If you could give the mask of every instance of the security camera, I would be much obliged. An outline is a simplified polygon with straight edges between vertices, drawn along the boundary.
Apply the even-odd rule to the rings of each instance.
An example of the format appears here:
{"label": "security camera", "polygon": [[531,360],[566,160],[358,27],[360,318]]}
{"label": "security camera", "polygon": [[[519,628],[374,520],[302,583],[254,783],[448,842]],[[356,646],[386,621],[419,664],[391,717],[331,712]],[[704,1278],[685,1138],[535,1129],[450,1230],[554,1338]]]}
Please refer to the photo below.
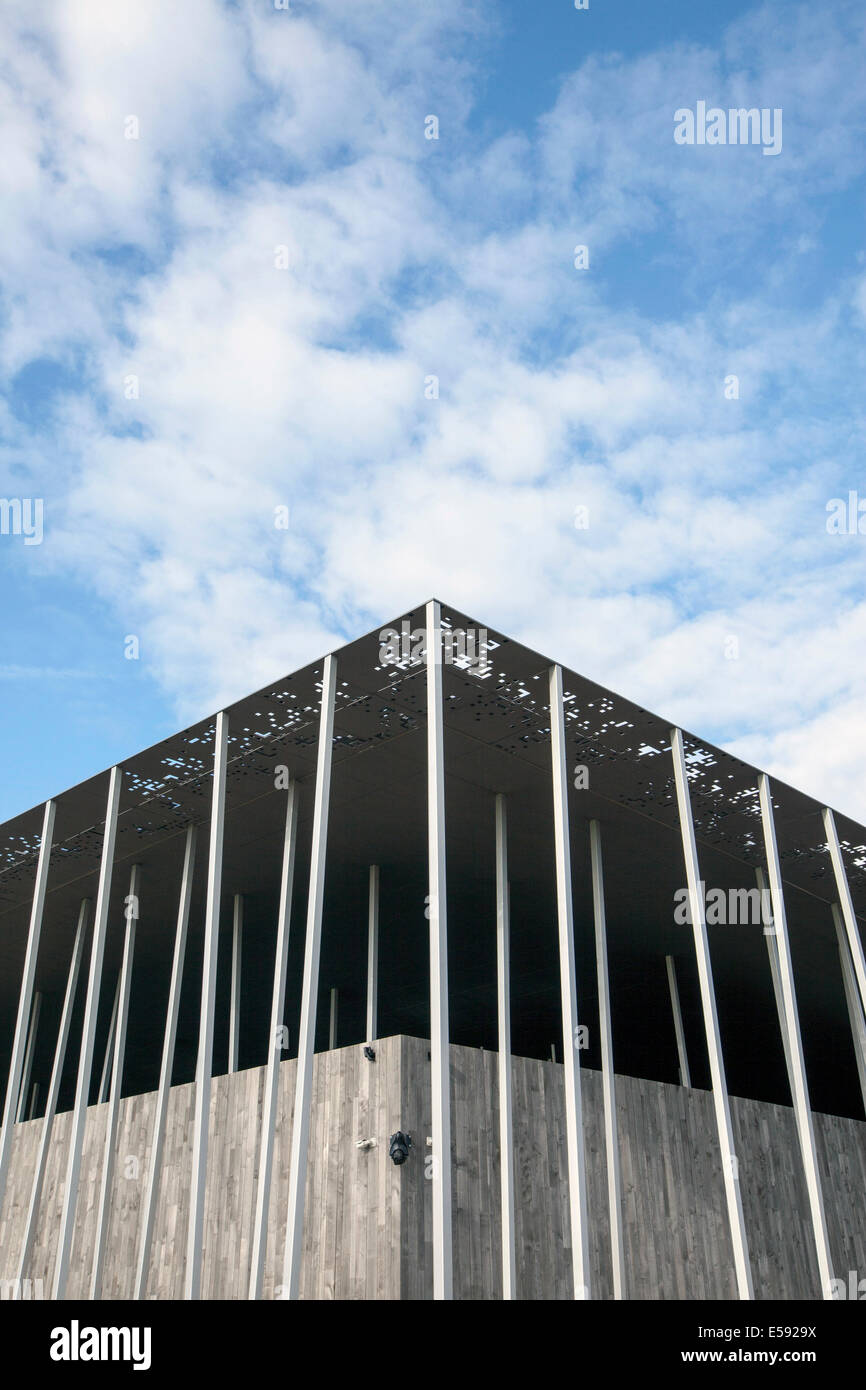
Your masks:
{"label": "security camera", "polygon": [[376,1054],[374,1048],[368,1044],[363,1047],[363,1054],[368,1061],[373,1062],[376,1058]]}
{"label": "security camera", "polygon": [[402,1165],[407,1160],[412,1143],[411,1137],[403,1132],[399,1131],[391,1136],[390,1140],[389,1155],[395,1165]]}

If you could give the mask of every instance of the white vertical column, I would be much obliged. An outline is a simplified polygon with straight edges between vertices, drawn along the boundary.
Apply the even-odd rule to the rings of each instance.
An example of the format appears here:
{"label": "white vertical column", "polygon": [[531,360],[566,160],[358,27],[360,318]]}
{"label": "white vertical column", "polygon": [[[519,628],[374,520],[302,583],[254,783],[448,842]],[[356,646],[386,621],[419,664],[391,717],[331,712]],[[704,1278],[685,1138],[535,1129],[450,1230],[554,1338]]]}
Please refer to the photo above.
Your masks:
{"label": "white vertical column", "polygon": [[112,1073],[114,1050],[114,1045],[121,990],[121,976],[119,972],[116,984],[106,1043],[103,1068],[97,1095],[99,1104],[107,1102],[109,1097],[109,1089]]}
{"label": "white vertical column", "polygon": [[338,987],[332,987],[330,991],[329,1030],[329,1050],[333,1050],[337,1047],[338,1025],[339,993]]}
{"label": "white vertical column", "polygon": [[574,1292],[575,1300],[591,1298],[584,1138],[580,1067],[577,1049],[578,1025],[567,785],[568,779],[561,666],[550,669],[550,708],[553,808],[561,996],[569,1194]]}
{"label": "white vertical column", "polygon": [[607,1175],[614,1299],[625,1298],[625,1261],[621,1204],[621,1181],[610,995],[603,868],[600,826],[595,819],[590,824],[590,846],[598,989]]}
{"label": "white vertical column", "polygon": [[866,1115],[866,1023],[858,992],[843,920],[841,912],[837,904],[832,904],[832,912],[837,941],[845,995],[853,1041],[864,1110]]}
{"label": "white vertical column", "polygon": [[516,1294],[515,1212],[511,1054],[510,929],[510,913],[507,848],[507,809],[505,796],[497,793],[495,800],[496,929],[497,953],[498,1068],[501,1210],[501,1239],[503,1300],[515,1300]]}
{"label": "white vertical column", "polygon": [[366,1029],[368,1044],[377,1039],[378,1017],[378,948],[380,871],[378,865],[371,865],[369,869],[367,979],[367,1020]]}
{"label": "white vertical column", "polygon": [[235,894],[233,904],[232,955],[231,976],[229,1046],[228,1072],[234,1074],[238,1069],[240,1026],[240,1010],[244,902],[242,894]]}
{"label": "white vertical column", "polygon": [[65,1298],[81,1166],[83,1136],[90,1090],[95,1036],[112,878],[122,771],[118,765],[111,770],[91,947],[89,970],[75,1100],[69,1144],[62,1217],[55,1265],[52,1296],[55,1300]]}
{"label": "white vertical column", "polygon": [[275,1130],[278,1105],[281,1054],[287,1045],[283,1022],[297,832],[299,793],[295,780],[290,780],[287,792],[287,804],[282,863],[268,1051],[260,1142],[249,1290],[249,1299],[260,1299],[266,1258]]}
{"label": "white vertical column", "polygon": [[336,658],[329,654],[324,660],[311,851],[311,866],[307,914],[299,1046],[292,1131],[287,1222],[283,1270],[283,1297],[296,1300],[299,1296],[303,1248],[304,1216],[317,1007],[333,741],[336,673]]}
{"label": "white vertical column", "polygon": [[228,715],[221,711],[216,717],[212,801],[208,861],[202,982],[195,1088],[195,1107],[193,1127],[191,1183],[184,1292],[186,1300],[200,1299],[201,1294],[202,1241],[206,1180],[213,1051],[214,1014],[219,936],[228,743]]}
{"label": "white vertical column", "polygon": [[24,1064],[20,1087],[18,1114],[17,1118],[19,1122],[26,1118],[28,1094],[29,1092],[34,1058],[36,1038],[43,997],[39,990],[34,993],[29,1024]]}
{"label": "white vertical column", "polygon": [[441,605],[433,599],[426,605],[427,773],[429,923],[432,1129],[433,1284],[435,1300],[452,1300],[453,1292],[449,1010],[448,997],[444,734]]}
{"label": "white vertical column", "polygon": [[[766,901],[768,891],[764,871],[760,866],[755,868],[756,883],[760,894],[761,917],[767,949],[776,1008],[780,1029],[792,1103],[795,1092],[794,1074],[787,1027],[779,961],[779,954],[776,936],[776,927]],[[798,1115],[795,1108],[795,1120]]]}
{"label": "white vertical column", "polygon": [[20,1299],[22,1284],[31,1258],[53,1125],[56,1112],[81,964],[83,958],[89,905],[89,899],[84,899],[81,903],[61,1016],[60,1025],[34,1175],[15,1285],[15,1297]]}
{"label": "white vertical column", "polygon": [[826,1300],[833,1300],[833,1275],[809,1096],[802,1045],[778,850],[776,839],[770,782],[766,774],[761,773],[758,782],[763,831],[772,903],[781,990],[784,1008],[784,1021],[790,1059],[793,1097],[810,1208],[822,1294]]}
{"label": "white vertical column", "polygon": [[860,996],[861,1007],[866,1014],[866,961],[854,911],[852,899],[842,856],[833,813],[830,809],[825,808],[822,814],[827,842],[831,858],[842,915],[846,931],[853,969]]}
{"label": "white vertical column", "polygon": [[705,1033],[709,1058],[713,1100],[721,1158],[737,1285],[740,1299],[749,1300],[754,1297],[747,1238],[743,1213],[737,1160],[735,1155],[729,1101],[719,1028],[705,915],[687,776],[682,731],[676,728],[671,731],[671,750],[674,769],[680,826],[690,903],[690,913],[695,945]]}
{"label": "white vertical column", "polygon": [[28,937],[19,996],[18,1009],[0,1133],[0,1211],[2,1207],[7,1177],[13,1131],[24,1059],[43,916],[56,809],[55,803],[49,800],[44,807],[42,833],[29,924]]}
{"label": "white vertical column", "polygon": [[691,1089],[690,1072],[687,1053],[678,985],[675,960],[672,955],[666,955],[665,960],[676,1042],[681,1086],[687,1089]]}
{"label": "white vertical column", "polygon": [[38,1104],[40,1092],[40,1083],[36,1082],[32,1086],[30,1103],[28,1113],[28,1119],[34,1118]]}
{"label": "white vertical column", "polygon": [[193,824],[187,828],[164,1037],[149,1168],[142,1217],[134,1292],[133,1297],[138,1300],[144,1299],[146,1294],[167,1116],[175,1050],[194,870],[197,830]]}
{"label": "white vertical column", "polygon": [[94,1253],[91,1274],[90,1298],[95,1300],[101,1298],[103,1276],[110,1212],[110,1198],[115,1166],[118,1120],[122,1087],[134,947],[138,915],[140,866],[135,865],[131,868],[128,897],[125,906],[125,926],[124,947],[119,985],[119,1006],[116,1021],[110,1102],[106,1128]]}

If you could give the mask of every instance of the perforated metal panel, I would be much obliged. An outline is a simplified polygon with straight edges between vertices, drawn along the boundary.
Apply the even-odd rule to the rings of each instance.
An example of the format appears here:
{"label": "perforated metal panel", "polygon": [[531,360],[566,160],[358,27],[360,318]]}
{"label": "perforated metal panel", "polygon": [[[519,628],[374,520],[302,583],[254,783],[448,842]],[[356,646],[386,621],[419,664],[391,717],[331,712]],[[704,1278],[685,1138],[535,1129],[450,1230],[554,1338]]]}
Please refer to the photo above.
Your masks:
{"label": "perforated metal panel", "polygon": [[[475,649],[467,656],[453,643],[443,670],[446,728],[534,767],[548,766],[550,730],[547,676],[550,660],[456,610],[443,607],[443,625],[449,632],[477,634]],[[677,823],[669,738],[670,723],[569,670],[564,670],[565,728],[570,761],[590,769],[596,795],[674,830]],[[424,727],[426,698],[423,659],[411,640],[396,659],[383,659],[384,631],[420,633],[425,612],[421,605],[338,651],[334,762],[365,754]],[[230,804],[253,799],[274,783],[277,767],[286,764],[297,778],[309,777],[314,770],[322,665],[316,662],[231,706],[227,792]],[[207,819],[209,805],[214,721],[211,717],[124,761],[123,791],[118,834],[119,860]],[[757,793],[758,770],[690,734],[685,745],[697,840],[752,866],[764,863]],[[829,903],[835,900],[835,887],[821,825],[819,803],[774,780],[774,798],[784,878]],[[51,866],[52,885],[69,881],[97,868],[103,835],[99,804],[107,779],[103,774],[59,796],[58,828]],[[36,808],[0,826],[0,910],[28,901],[40,845],[41,808]],[[857,912],[866,913],[866,828],[840,816],[836,818]]]}

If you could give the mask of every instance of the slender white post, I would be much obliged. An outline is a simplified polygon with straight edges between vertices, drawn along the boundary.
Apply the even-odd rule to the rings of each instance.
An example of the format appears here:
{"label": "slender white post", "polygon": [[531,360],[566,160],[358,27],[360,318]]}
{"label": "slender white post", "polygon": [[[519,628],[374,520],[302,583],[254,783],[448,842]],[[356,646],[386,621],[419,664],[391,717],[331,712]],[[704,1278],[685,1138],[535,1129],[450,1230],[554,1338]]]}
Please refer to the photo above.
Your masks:
{"label": "slender white post", "polygon": [[242,894],[235,894],[233,908],[232,957],[228,1072],[233,1073],[238,1070],[239,1047],[242,952],[244,909],[244,902]]}
{"label": "slender white post", "polygon": [[85,941],[89,903],[87,898],[81,902],[61,1016],[60,1025],[36,1165],[33,1180],[15,1287],[15,1297],[20,1298],[22,1283],[29,1265],[32,1252],[51,1136],[58,1100]]}
{"label": "slender white post", "polygon": [[212,1072],[215,995],[219,936],[228,743],[228,716],[224,711],[216,716],[213,785],[208,863],[198,1051],[196,1071],[191,1183],[184,1295],[187,1300],[199,1300],[201,1293],[202,1239],[206,1182],[210,1101]]}
{"label": "slender white post", "polygon": [[370,1044],[377,1038],[378,970],[379,893],[380,887],[380,875],[379,866],[371,865],[369,871],[367,980],[367,1040]]}
{"label": "slender white post", "polygon": [[88,980],[74,1109],[69,1144],[63,1207],[53,1283],[53,1298],[57,1300],[65,1297],[73,1235],[82,1155],[82,1145],[89,1098],[95,1036],[109,906],[122,772],[118,765],[111,770],[90,956]]}
{"label": "slender white post", "polygon": [[866,1014],[866,960],[854,910],[833,813],[829,808],[823,810],[823,820],[828,847],[830,853],[842,915],[847,935],[852,964],[860,996],[861,1007]]}
{"label": "slender white post", "polygon": [[31,1091],[31,1095],[30,1104],[28,1112],[28,1119],[33,1119],[35,1116],[40,1094],[40,1083],[34,1081]]}
{"label": "slender white post", "polygon": [[[787,1027],[779,961],[779,954],[774,921],[766,900],[768,891],[764,872],[761,867],[756,867],[755,872],[756,881],[760,896],[762,924],[768,955],[775,1002],[782,1040],[792,1105],[795,1093],[795,1081]],[[799,1120],[795,1107],[795,1120]]]}
{"label": "slender white post", "polygon": [[329,654],[324,661],[311,850],[311,867],[307,915],[299,1047],[297,1065],[289,1180],[289,1191],[282,1296],[295,1300],[299,1297],[303,1250],[304,1215],[317,1006],[333,740],[336,673],[336,658]]}
{"label": "slender white post", "polygon": [[56,808],[55,803],[49,800],[45,803],[41,840],[29,924],[28,937],[19,996],[18,1009],[0,1133],[0,1211],[3,1205],[17,1104],[26,1047],[26,1040],[32,1000],[47,884]]}
{"label": "slender white post", "polygon": [[29,1025],[25,1057],[20,1089],[18,1114],[17,1118],[19,1122],[26,1118],[28,1094],[30,1090],[30,1085],[34,1058],[36,1037],[43,998],[41,991],[35,991],[33,998],[32,1007]]}
{"label": "slender white post", "polygon": [[124,949],[119,984],[119,1007],[116,1021],[110,1102],[106,1128],[96,1234],[91,1276],[90,1298],[95,1300],[101,1298],[110,1213],[110,1198],[115,1166],[118,1121],[122,1087],[135,935],[139,911],[139,892],[140,866],[135,865],[131,868],[128,897],[125,906],[125,930]]}
{"label": "slender white post", "polygon": [[111,1081],[114,1052],[114,1046],[121,991],[121,976],[119,972],[116,984],[106,1044],[103,1068],[98,1093],[98,1104],[107,1103],[109,1096],[109,1089]]}
{"label": "slender white post", "polygon": [[598,988],[601,1052],[609,1217],[610,1224],[614,1299],[625,1298],[625,1258],[621,1206],[621,1181],[610,995],[601,835],[599,823],[593,819],[590,823],[590,845]]}
{"label": "slender white post", "polygon": [[134,1293],[134,1299],[143,1300],[146,1294],[168,1108],[175,1050],[182,980],[187,939],[197,834],[196,826],[190,825],[186,833],[185,849],[163,1047],[150,1159],[140,1236]]}
{"label": "slender white post", "polygon": [[505,795],[497,794],[495,798],[496,927],[497,955],[498,1063],[501,1211],[501,1237],[503,1301],[516,1299],[515,1207],[511,1057],[510,936],[510,914],[507,847],[507,811]]}
{"label": "slender white post", "polygon": [[763,831],[773,911],[781,990],[784,1008],[784,1021],[790,1059],[793,1097],[810,1208],[822,1293],[825,1300],[834,1299],[832,1260],[829,1245],[823,1199],[802,1045],[778,849],[776,840],[770,783],[767,775],[762,773],[758,783]]}
{"label": "slender white post", "polygon": [[590,1299],[591,1293],[582,1098],[578,1045],[578,1024],[567,785],[568,779],[561,666],[550,668],[550,713],[556,885],[560,970],[569,1195],[574,1293],[575,1300]]}
{"label": "slender white post", "polygon": [[687,1089],[691,1089],[690,1073],[685,1038],[676,970],[675,958],[671,955],[666,955],[665,959],[672,1013],[676,1040],[681,1086]]}
{"label": "slender white post", "polygon": [[427,770],[431,1065],[432,1131],[432,1216],[434,1300],[452,1300],[453,1288],[449,1008],[448,998],[444,732],[441,605],[433,599],[426,606]]}
{"label": "slender white post", "polygon": [[754,1298],[752,1277],[739,1181],[738,1163],[734,1150],[732,1126],[713,981],[703,895],[697,856],[682,732],[676,728],[671,731],[671,750],[674,769],[680,826],[690,902],[690,913],[696,952],[705,1033],[709,1058],[713,1099],[738,1291],[741,1301]]}
{"label": "slender white post", "polygon": [[339,994],[338,988],[332,987],[330,991],[329,1036],[329,1050],[333,1050],[337,1047],[338,1024]]}
{"label": "slender white post", "polygon": [[864,1111],[866,1114],[866,1022],[860,1002],[842,915],[838,905],[832,904],[832,912],[837,941],[845,995],[855,1053]]}
{"label": "slender white post", "polygon": [[257,1187],[249,1288],[249,1299],[259,1299],[261,1295],[267,1247],[269,1206],[271,1189],[275,1128],[278,1105],[281,1056],[288,1044],[283,1020],[297,832],[299,793],[296,783],[291,779],[287,791],[287,804],[281,878],[267,1064],[259,1154]]}

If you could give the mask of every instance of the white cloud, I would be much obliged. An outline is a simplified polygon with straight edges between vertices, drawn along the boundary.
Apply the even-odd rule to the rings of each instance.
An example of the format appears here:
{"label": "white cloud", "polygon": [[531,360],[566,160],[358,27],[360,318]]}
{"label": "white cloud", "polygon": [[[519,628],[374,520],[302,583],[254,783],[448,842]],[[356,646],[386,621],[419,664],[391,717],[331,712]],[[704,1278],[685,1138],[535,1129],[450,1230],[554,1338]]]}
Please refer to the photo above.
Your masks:
{"label": "white cloud", "polygon": [[[84,365],[86,389],[60,403],[51,440],[19,430],[15,467],[43,484],[54,522],[38,562],[44,574],[88,584],[142,640],[142,658],[174,698],[181,719],[200,715],[435,593],[699,733],[717,734],[753,759],[865,816],[866,738],[855,721],[866,611],[855,583],[866,538],[826,536],[824,502],[861,476],[863,418],[842,408],[865,363],[862,335],[847,326],[846,298],[863,308],[862,284],[838,286],[809,308],[779,307],[777,289],[803,257],[799,227],[772,260],[776,277],[721,275],[776,236],[804,177],[836,188],[861,167],[862,154],[839,126],[862,118],[863,100],[849,91],[829,119],[823,113],[836,88],[831,62],[814,64],[815,24],[801,16],[779,61],[757,59],[769,17],[733,30],[726,55],[679,47],[640,59],[591,60],[568,78],[541,129],[485,142],[467,126],[475,81],[465,42],[488,20],[472,5],[411,6],[395,29],[392,4],[318,0],[291,17],[256,6],[79,3],[53,11],[10,4],[2,19],[18,62],[3,108],[16,133],[2,177],[14,213],[0,262],[11,291],[0,351],[9,371],[47,352]],[[786,105],[785,162],[749,158],[757,151],[682,151],[672,144],[673,108],[709,95],[740,104],[752,90],[758,103]],[[623,307],[601,267],[626,244],[640,257],[668,256],[688,281],[713,286],[691,309]],[[827,27],[823,49],[850,73],[866,49],[860,28]],[[431,109],[443,118],[440,142],[424,142],[422,122]],[[573,246],[591,245],[591,271],[573,269]],[[122,120],[140,114],[140,141],[123,140]],[[740,400],[724,399],[727,373],[740,376]],[[291,507],[289,531],[274,528],[277,505]],[[827,756],[827,738],[845,738],[846,757]],[[574,528],[575,506],[589,507],[589,530]],[[739,660],[724,659],[729,634],[740,638]],[[425,399],[424,379],[439,376],[439,399]],[[138,398],[123,394],[128,375],[139,378]],[[288,247],[288,269],[275,267],[276,247]]]}

